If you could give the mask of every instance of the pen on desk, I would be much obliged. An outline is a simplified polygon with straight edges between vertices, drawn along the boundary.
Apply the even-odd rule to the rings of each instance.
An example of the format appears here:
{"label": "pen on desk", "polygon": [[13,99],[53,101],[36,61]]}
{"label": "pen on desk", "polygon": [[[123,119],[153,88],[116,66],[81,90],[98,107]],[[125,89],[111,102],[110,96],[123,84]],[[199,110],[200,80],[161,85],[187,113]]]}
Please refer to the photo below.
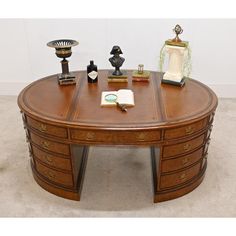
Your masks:
{"label": "pen on desk", "polygon": [[117,107],[119,107],[120,108],[122,112],[127,112],[127,110],[126,105],[123,105],[117,102],[116,101]]}

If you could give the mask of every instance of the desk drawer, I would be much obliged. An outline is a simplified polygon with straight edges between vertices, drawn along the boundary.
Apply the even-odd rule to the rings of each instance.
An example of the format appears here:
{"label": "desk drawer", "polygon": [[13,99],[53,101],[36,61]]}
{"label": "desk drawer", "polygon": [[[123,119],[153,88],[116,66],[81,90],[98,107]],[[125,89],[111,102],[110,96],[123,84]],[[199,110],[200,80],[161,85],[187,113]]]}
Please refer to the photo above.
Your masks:
{"label": "desk drawer", "polygon": [[40,137],[41,136],[35,135],[35,134],[31,132],[30,135],[32,142],[38,145],[42,148],[46,150],[61,154],[68,155],[70,155],[70,150],[69,145],[56,142],[48,140],[48,139]]}
{"label": "desk drawer", "polygon": [[178,158],[171,159],[165,160],[163,160],[161,164],[162,172],[169,172],[179,170],[179,169],[187,167],[195,163],[201,159],[203,152],[203,147],[196,151],[187,155],[182,156]]}
{"label": "desk drawer", "polygon": [[145,132],[139,131],[129,131],[131,132],[125,131],[99,131],[79,130],[71,129],[70,134],[71,132],[71,139],[76,140],[78,140],[84,142],[102,142],[119,144],[123,144],[141,142],[139,143],[146,142],[152,142],[160,140],[161,135],[159,130],[151,131],[143,131]]}
{"label": "desk drawer", "polygon": [[36,165],[36,170],[47,179],[50,181],[63,185],[71,187],[73,186],[73,178],[71,174],[68,174],[64,173],[54,170],[51,169],[43,165],[37,161],[35,161]]}
{"label": "desk drawer", "polygon": [[29,117],[27,117],[27,124],[31,127],[43,133],[58,137],[63,138],[67,138],[67,129],[65,128],[60,127],[52,125],[47,124],[40,121],[35,120]]}
{"label": "desk drawer", "polygon": [[178,173],[173,174],[169,174],[161,176],[160,183],[160,188],[167,188],[172,187],[177,185],[182,184],[186,182],[191,179],[199,173],[200,169],[200,161],[199,163],[192,167],[186,170],[178,172]]}
{"label": "desk drawer", "polygon": [[163,154],[163,158],[169,157],[177,155],[182,154],[189,152],[198,147],[202,145],[204,140],[204,134],[196,138],[189,141],[173,145],[165,146],[164,147]]}
{"label": "desk drawer", "polygon": [[32,148],[34,156],[38,159],[50,166],[60,169],[64,170],[68,170],[71,171],[71,164],[70,159],[58,157],[59,156],[49,154],[49,153],[43,151],[33,145],[32,144]]}
{"label": "desk drawer", "polygon": [[167,129],[165,132],[164,137],[166,140],[178,138],[190,135],[196,133],[198,131],[199,131],[205,127],[206,127],[208,118],[206,118],[204,119],[199,121],[182,127],[170,129]]}

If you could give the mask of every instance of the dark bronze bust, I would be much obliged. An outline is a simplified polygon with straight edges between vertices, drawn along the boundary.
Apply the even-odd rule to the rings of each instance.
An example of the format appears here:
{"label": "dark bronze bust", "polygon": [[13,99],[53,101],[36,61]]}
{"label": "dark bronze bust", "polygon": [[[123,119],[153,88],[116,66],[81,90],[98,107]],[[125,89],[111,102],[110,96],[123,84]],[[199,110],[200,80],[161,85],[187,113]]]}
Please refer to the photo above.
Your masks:
{"label": "dark bronze bust", "polygon": [[121,76],[123,74],[120,70],[120,68],[124,62],[125,60],[125,58],[121,57],[120,58],[120,54],[123,54],[119,46],[113,46],[113,47],[110,53],[111,55],[112,53],[113,57],[109,58],[109,60],[112,66],[115,67],[115,71],[111,74],[117,76]]}

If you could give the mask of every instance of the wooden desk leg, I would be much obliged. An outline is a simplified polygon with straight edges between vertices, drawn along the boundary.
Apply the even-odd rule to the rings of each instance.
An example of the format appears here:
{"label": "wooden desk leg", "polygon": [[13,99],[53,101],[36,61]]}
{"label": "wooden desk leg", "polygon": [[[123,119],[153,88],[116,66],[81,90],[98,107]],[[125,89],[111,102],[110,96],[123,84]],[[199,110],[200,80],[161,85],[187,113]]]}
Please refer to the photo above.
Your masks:
{"label": "wooden desk leg", "polygon": [[82,189],[85,172],[86,168],[87,160],[89,149],[89,147],[87,146],[72,145],[71,147],[72,153],[72,167],[74,175],[74,180],[78,194],[78,200],[80,200],[81,196]]}
{"label": "wooden desk leg", "polygon": [[152,167],[153,179],[153,183],[154,199],[154,203],[158,202],[157,201],[156,199],[157,199],[158,180],[159,168],[160,150],[160,148],[153,146],[150,148],[151,154],[151,161]]}

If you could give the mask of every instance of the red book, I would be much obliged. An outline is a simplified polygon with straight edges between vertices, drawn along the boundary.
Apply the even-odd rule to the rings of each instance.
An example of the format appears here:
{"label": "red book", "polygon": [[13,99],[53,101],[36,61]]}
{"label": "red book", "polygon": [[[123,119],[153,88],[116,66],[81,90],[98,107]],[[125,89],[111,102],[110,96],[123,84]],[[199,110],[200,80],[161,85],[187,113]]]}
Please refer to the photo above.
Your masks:
{"label": "red book", "polygon": [[132,81],[143,82],[149,82],[149,78],[141,77],[132,77]]}

